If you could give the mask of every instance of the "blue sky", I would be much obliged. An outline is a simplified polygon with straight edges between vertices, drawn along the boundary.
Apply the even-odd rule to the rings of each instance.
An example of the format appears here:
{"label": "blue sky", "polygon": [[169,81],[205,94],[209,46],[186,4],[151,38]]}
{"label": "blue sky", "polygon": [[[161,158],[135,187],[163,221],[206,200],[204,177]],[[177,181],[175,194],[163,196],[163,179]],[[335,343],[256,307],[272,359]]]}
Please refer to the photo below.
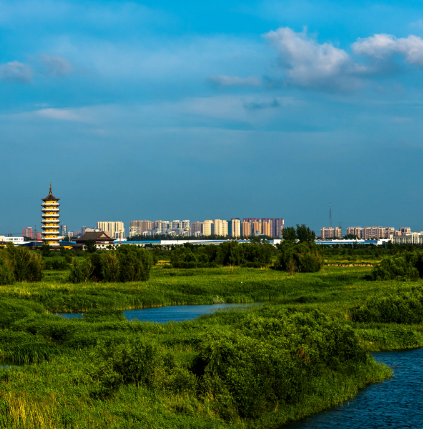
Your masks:
{"label": "blue sky", "polygon": [[409,226],[414,230],[423,230],[421,184],[423,81],[423,6],[418,1],[222,1],[206,2],[190,1],[0,1],[0,120],[1,180],[0,233],[18,233],[24,226],[40,225],[40,199],[46,196],[51,180],[55,195],[61,199],[62,220],[74,230],[108,220],[163,219],[199,219],[240,217],[284,217],[288,226],[303,222],[316,230],[328,225],[328,207],[331,202],[333,223],[348,226]]}

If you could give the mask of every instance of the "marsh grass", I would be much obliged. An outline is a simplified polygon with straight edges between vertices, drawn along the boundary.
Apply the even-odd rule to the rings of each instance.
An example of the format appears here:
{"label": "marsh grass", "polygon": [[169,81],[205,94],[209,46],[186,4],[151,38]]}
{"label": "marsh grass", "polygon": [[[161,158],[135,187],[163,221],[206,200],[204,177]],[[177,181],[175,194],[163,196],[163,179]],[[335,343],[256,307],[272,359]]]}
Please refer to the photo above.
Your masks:
{"label": "marsh grass", "polygon": [[[371,351],[408,349],[423,346],[423,329],[420,323],[395,323],[356,319],[357,310],[375,303],[380,312],[380,298],[386,296],[406,296],[414,287],[422,287],[422,283],[366,281],[371,267],[324,267],[320,273],[291,275],[282,272],[234,267],[184,270],[160,267],[153,267],[150,281],[139,283],[66,283],[67,271],[46,271],[42,283],[20,283],[0,287],[0,362],[19,366],[0,370],[0,428],[223,428],[273,428],[334,406],[357,394],[359,389],[389,377],[391,370],[365,354]],[[265,302],[264,306],[243,311],[224,311],[202,316],[193,321],[162,324],[125,321],[120,310],[135,308],[183,304],[212,304],[217,296],[225,302]],[[275,374],[291,366],[309,375],[282,400],[265,393],[278,388],[261,384],[260,373]],[[229,360],[220,357],[221,372],[215,372],[211,364],[207,379],[192,368],[201,353],[209,363],[219,356],[232,356]],[[261,408],[252,408],[247,387],[252,376],[263,391],[254,398]],[[49,313],[68,311],[87,312],[82,319],[64,319]],[[260,358],[268,353],[273,360],[279,355],[274,350],[285,350],[286,360],[276,359],[273,366],[265,367],[270,361]],[[152,358],[147,378],[140,377],[142,364]],[[141,352],[136,344],[151,344],[155,353]],[[343,355],[333,361],[334,353],[324,353],[331,347]],[[297,339],[285,341],[288,334]],[[352,355],[368,357],[354,360]],[[263,371],[253,372],[263,364]]]}

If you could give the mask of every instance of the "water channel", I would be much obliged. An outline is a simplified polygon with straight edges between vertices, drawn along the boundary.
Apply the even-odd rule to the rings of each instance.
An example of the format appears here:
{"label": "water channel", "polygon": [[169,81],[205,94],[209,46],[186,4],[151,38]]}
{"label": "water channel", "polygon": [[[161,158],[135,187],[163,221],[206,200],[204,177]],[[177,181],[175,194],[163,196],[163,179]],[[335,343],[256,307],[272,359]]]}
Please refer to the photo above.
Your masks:
{"label": "water channel", "polygon": [[[144,322],[149,322],[166,323],[170,321],[179,322],[188,320],[192,320],[202,315],[221,310],[236,309],[248,308],[254,306],[261,306],[263,303],[249,303],[245,304],[223,304],[201,305],[188,305],[148,308],[122,311],[128,321],[136,320]],[[82,313],[57,313],[61,316],[68,318],[78,318],[82,317]]]}
{"label": "water channel", "polygon": [[[400,429],[404,428],[423,429],[423,408],[422,404],[423,394],[423,348],[414,350],[397,352],[385,352],[372,354],[376,360],[384,363],[392,368],[394,372],[392,379],[373,385],[361,390],[359,394],[342,405],[299,422],[285,426],[284,429],[331,429],[336,428],[369,429],[389,428]],[[177,321],[192,320],[203,314],[208,314],[215,311],[233,308],[243,308],[257,304],[216,304],[213,305],[178,306],[131,310],[123,312],[127,319],[163,323],[170,321]],[[81,314],[61,314],[65,317],[81,317]]]}

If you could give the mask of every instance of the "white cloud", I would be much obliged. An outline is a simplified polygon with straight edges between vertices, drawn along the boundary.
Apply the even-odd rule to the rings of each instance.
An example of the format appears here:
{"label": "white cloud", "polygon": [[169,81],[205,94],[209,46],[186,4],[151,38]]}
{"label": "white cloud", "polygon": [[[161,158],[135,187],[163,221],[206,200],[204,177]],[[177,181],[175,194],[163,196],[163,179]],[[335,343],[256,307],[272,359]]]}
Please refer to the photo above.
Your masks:
{"label": "white cloud", "polygon": [[63,75],[67,75],[72,72],[72,66],[70,62],[65,58],[60,56],[54,55],[40,54],[40,61],[42,64],[44,69],[43,72],[48,75],[52,77],[58,77]]}
{"label": "white cloud", "polygon": [[87,122],[86,118],[76,113],[75,111],[68,109],[47,108],[45,109],[38,110],[33,113],[39,116],[52,119],[59,120],[71,121],[82,122]]}
{"label": "white cloud", "polygon": [[0,66],[0,79],[27,83],[32,80],[32,69],[28,66],[24,64],[17,61],[12,61],[14,62],[9,62]]}
{"label": "white cloud", "polygon": [[365,68],[355,63],[345,51],[334,46],[330,43],[319,44],[313,39],[308,36],[306,32],[298,33],[289,28],[281,28],[275,31],[271,31],[263,36],[278,51],[280,67],[287,70],[285,81],[298,86],[327,89],[352,89],[360,85],[357,76],[365,71]]}
{"label": "white cloud", "polygon": [[236,76],[218,75],[208,77],[208,81],[215,85],[224,86],[257,86],[261,85],[261,81],[254,77],[250,77],[244,78]]}
{"label": "white cloud", "polygon": [[351,45],[355,54],[374,58],[380,60],[388,58],[396,53],[402,54],[408,63],[423,67],[423,39],[417,36],[411,35],[406,38],[396,38],[395,36],[387,34],[375,34],[375,35],[367,38],[361,39]]}

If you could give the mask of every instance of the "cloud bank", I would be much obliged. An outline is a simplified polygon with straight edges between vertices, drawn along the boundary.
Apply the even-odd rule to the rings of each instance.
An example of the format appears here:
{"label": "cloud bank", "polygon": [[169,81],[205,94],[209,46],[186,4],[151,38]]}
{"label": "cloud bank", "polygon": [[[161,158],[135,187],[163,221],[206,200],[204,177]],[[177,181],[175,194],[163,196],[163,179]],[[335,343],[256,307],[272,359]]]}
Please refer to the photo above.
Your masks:
{"label": "cloud bank", "polygon": [[0,79],[11,81],[19,82],[28,83],[32,80],[32,69],[28,66],[22,63],[17,61],[12,61],[14,62],[9,62],[0,66]]}

